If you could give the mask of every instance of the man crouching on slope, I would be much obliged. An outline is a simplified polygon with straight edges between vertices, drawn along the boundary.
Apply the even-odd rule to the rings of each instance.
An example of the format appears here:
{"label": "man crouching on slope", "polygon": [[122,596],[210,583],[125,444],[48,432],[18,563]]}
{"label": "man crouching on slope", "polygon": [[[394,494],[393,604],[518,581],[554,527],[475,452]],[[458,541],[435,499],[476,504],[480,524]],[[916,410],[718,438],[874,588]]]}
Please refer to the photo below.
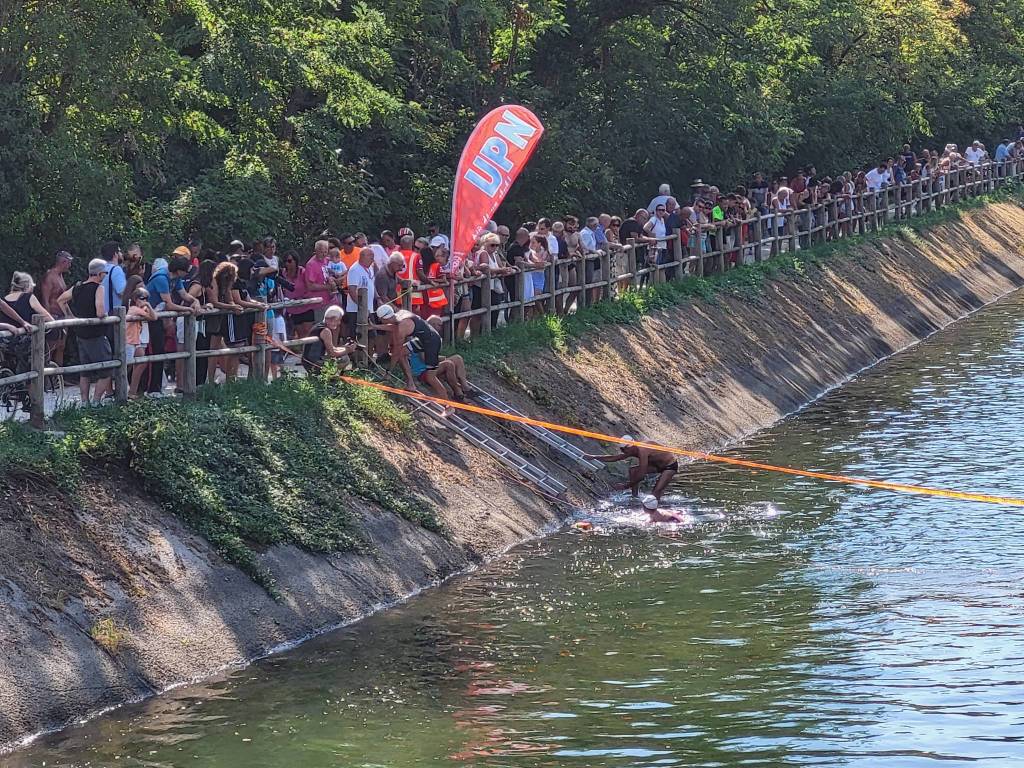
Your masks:
{"label": "man crouching on slope", "polygon": [[[606,463],[612,463],[637,458],[638,464],[630,468],[627,482],[616,487],[621,490],[629,488],[634,497],[638,496],[639,486],[642,480],[649,475],[658,475],[652,494],[658,501],[679,469],[677,458],[668,451],[648,449],[632,445],[624,445],[619,453],[610,455],[587,455],[587,458]],[[624,440],[635,441],[631,435],[623,435]]]}
{"label": "man crouching on slope", "polygon": [[[393,334],[390,346],[394,361],[400,364],[406,379],[406,390],[416,391],[416,380],[420,381],[429,386],[433,395],[442,400],[453,399],[461,403],[467,394],[473,394],[474,390],[467,380],[465,364],[460,356],[440,357],[442,339],[439,329],[443,322],[439,316],[431,316],[427,321],[407,310],[395,310],[389,305],[382,305],[376,312],[379,324],[376,328]],[[451,397],[444,384],[451,388]]]}

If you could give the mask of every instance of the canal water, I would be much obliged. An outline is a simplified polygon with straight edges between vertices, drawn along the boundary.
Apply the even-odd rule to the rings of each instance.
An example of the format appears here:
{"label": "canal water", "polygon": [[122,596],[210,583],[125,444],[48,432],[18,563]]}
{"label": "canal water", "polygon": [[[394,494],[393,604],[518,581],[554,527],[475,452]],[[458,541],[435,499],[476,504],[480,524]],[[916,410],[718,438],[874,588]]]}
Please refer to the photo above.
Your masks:
{"label": "canal water", "polygon": [[[182,689],[59,734],[7,758],[11,766],[204,766],[262,768],[457,766],[528,768],[543,766],[849,766],[1024,765],[1024,510],[913,496],[704,465],[686,467],[669,500],[691,519],[670,529],[645,526],[637,510],[611,502],[592,514],[598,533],[567,531],[518,548],[500,561],[365,622],[201,686]],[[736,454],[768,462],[876,478],[1024,497],[1024,295],[1004,300],[875,369],[736,449]]]}

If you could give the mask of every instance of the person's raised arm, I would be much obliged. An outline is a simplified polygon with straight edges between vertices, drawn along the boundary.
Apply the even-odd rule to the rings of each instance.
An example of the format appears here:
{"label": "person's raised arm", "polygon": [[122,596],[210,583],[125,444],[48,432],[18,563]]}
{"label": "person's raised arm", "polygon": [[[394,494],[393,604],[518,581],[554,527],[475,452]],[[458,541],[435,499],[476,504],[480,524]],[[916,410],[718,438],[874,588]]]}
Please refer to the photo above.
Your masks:
{"label": "person's raised arm", "polygon": [[51,322],[55,319],[53,317],[36,297],[35,295],[31,295],[30,301],[30,305],[36,314],[42,315],[47,322]]}
{"label": "person's raised arm", "polygon": [[259,309],[265,308],[265,304],[247,299],[242,299],[240,293],[237,289],[232,289],[232,298],[235,304],[244,308]]}

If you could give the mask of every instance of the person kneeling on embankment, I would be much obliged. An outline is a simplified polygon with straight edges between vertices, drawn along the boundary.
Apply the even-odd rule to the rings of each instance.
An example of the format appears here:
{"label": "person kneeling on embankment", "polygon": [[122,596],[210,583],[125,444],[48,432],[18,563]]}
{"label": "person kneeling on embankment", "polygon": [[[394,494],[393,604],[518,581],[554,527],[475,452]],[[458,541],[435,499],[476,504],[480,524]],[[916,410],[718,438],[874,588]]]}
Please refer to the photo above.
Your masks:
{"label": "person kneeling on embankment", "polygon": [[[656,499],[660,500],[662,494],[679,469],[677,458],[670,452],[645,448],[632,445],[624,445],[619,453],[610,455],[594,455],[588,454],[586,458],[606,463],[614,463],[636,458],[638,463],[630,468],[627,482],[617,487],[619,490],[630,489],[633,496],[638,496],[640,482],[648,475],[659,475],[652,493]],[[633,436],[623,435],[623,440],[634,441]]]}

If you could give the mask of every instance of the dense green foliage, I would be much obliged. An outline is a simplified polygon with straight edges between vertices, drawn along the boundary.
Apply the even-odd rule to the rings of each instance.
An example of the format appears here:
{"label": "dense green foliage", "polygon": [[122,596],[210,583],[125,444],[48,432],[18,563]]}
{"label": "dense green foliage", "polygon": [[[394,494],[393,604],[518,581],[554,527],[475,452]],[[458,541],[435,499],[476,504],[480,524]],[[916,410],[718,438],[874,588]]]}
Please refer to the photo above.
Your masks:
{"label": "dense green foliage", "polygon": [[410,415],[381,393],[318,379],[289,378],[266,388],[244,384],[204,389],[201,398],[193,402],[141,401],[127,406],[71,411],[57,421],[65,436],[55,439],[9,423],[0,423],[0,472],[54,479],[70,494],[88,484],[91,468],[108,463],[127,469],[129,479],[207,538],[230,561],[270,588],[269,577],[258,568],[254,552],[273,544],[290,543],[321,553],[362,547],[353,516],[353,499],[367,500],[434,530],[439,529],[426,501],[410,493],[381,455],[364,442],[367,429],[385,429],[395,434],[411,430]]}
{"label": "dense green foliage", "polygon": [[59,245],[88,256],[108,236],[142,240],[149,252],[162,254],[189,232],[199,231],[212,244],[274,232],[288,245],[305,246],[317,232],[446,219],[454,162],[478,114],[506,100],[534,107],[549,129],[538,154],[506,205],[507,221],[546,212],[613,210],[647,199],[658,182],[704,176],[729,184],[753,171],[813,161],[823,173],[862,164],[906,140],[932,145],[981,137],[992,140],[1018,121],[1024,97],[1024,5],[1006,0],[740,0],[735,4],[694,0],[175,0],[69,0],[60,3],[13,0],[0,4],[0,269],[44,261]]}

